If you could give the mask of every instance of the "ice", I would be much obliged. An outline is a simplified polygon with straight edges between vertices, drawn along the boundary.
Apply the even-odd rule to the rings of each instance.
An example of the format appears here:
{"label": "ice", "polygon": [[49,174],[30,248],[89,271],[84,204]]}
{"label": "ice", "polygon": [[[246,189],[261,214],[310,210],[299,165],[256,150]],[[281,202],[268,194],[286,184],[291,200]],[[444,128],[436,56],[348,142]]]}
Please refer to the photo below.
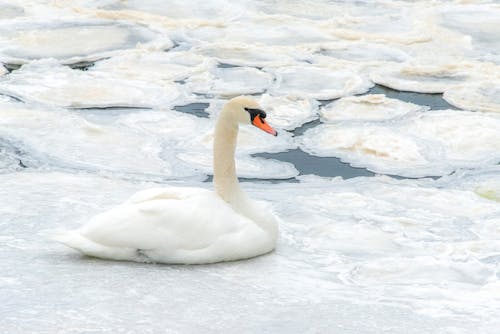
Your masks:
{"label": "ice", "polygon": [[259,100],[261,107],[268,113],[268,120],[273,126],[287,130],[293,130],[298,127],[317,118],[318,104],[317,102],[311,99],[303,99],[289,96],[275,97],[268,94],[263,94]]}
{"label": "ice", "polygon": [[[281,190],[285,189],[290,196],[301,187],[307,187],[307,192],[294,199],[301,202],[301,207],[288,213],[287,226],[301,228],[300,237],[294,240],[302,240],[296,246],[313,255],[315,263],[326,271],[331,270],[348,285],[360,286],[376,289],[387,286],[390,290],[378,290],[387,298],[387,293],[403,300],[411,294],[413,302],[420,307],[426,308],[425,297],[432,299],[427,302],[432,303],[435,286],[445,282],[450,290],[461,291],[465,285],[470,285],[471,293],[478,293],[479,286],[487,287],[491,280],[496,281],[495,272],[496,264],[486,263],[481,259],[498,254],[500,244],[495,241],[495,235],[480,234],[479,238],[476,232],[489,217],[497,217],[499,208],[495,202],[486,200],[467,190],[453,190],[436,188],[428,181],[418,183],[381,178],[360,178],[347,181],[333,180],[328,187],[323,181],[315,184],[318,180],[312,179],[299,186],[283,185]],[[471,310],[475,307],[466,303],[456,307]],[[446,293],[441,285],[441,294],[445,292],[448,298],[455,299],[450,291]],[[308,225],[304,225],[302,215],[310,217]],[[278,202],[283,211],[291,202],[282,203]],[[499,180],[500,173],[494,176],[490,175],[489,180]],[[363,240],[354,246],[352,240]],[[330,254],[336,254],[328,261],[326,257]],[[491,302],[496,298],[492,296],[487,302]],[[414,288],[420,291],[414,295]],[[307,214],[301,210],[311,210]]]}
{"label": "ice", "polygon": [[[0,212],[6,225],[1,234],[2,262],[5,266],[1,276],[0,295],[4,301],[2,329],[11,333],[42,331],[46,328],[65,327],[71,332],[132,329],[152,331],[168,328],[180,332],[209,327],[209,332],[235,329],[253,332],[272,327],[278,332],[296,332],[298,328],[323,330],[353,328],[359,333],[369,333],[376,329],[390,328],[397,333],[441,332],[443,328],[455,327],[460,334],[473,330],[493,334],[499,324],[495,315],[498,308],[498,279],[494,274],[498,263],[481,261],[485,257],[500,253],[499,245],[491,238],[470,233],[485,220],[500,213],[498,205],[465,190],[451,190],[434,187],[432,182],[397,181],[389,178],[361,178],[345,181],[338,179],[305,178],[298,184],[243,183],[250,196],[268,201],[282,218],[281,235],[276,252],[253,260],[207,266],[161,266],[103,261],[82,257],[48,239],[54,231],[79,226],[91,216],[124,200],[136,191],[159,185],[125,181],[85,174],[23,172],[1,175]],[[186,317],[173,317],[170,312],[179,308],[186,310]],[[246,314],[249,322],[240,323],[240,314]],[[373,318],[369,321],[363,320],[368,315]],[[283,321],[290,325],[284,329]]]}
{"label": "ice", "polygon": [[176,160],[165,161],[160,158],[161,146],[156,142],[126,128],[96,123],[85,120],[76,113],[72,113],[61,110],[52,110],[38,109],[17,103],[2,103],[0,110],[0,137],[18,142],[21,149],[41,160],[41,164],[55,167],[115,173],[120,173],[141,178],[151,174],[163,178],[170,178],[174,176],[192,176],[197,174],[194,170],[179,166],[174,170]]}
{"label": "ice", "polygon": [[284,47],[279,48],[275,47],[270,47],[259,45],[251,45],[243,43],[214,42],[207,45],[203,45],[195,47],[195,52],[208,57],[212,57],[221,63],[243,66],[257,67],[274,66],[294,63],[296,54],[289,54],[291,53],[289,49]]}
{"label": "ice", "polygon": [[22,7],[12,4],[7,3],[2,1],[1,3],[0,1],[0,19],[8,19],[17,17],[22,16],[24,15],[24,11],[23,7]]}
{"label": "ice", "polygon": [[263,13],[267,15],[274,15],[275,13],[279,13],[284,16],[286,15],[290,17],[290,19],[296,20],[303,19],[308,19],[312,21],[321,21],[329,19],[333,17],[340,16],[345,8],[341,8],[344,3],[339,2],[334,6],[324,1],[319,1],[312,6],[306,2],[300,1],[275,1],[272,7],[264,1],[259,1],[252,3],[255,8],[251,8],[255,11]]}
{"label": "ice", "polygon": [[[295,167],[291,163],[281,162],[276,160],[266,159],[255,157],[251,157],[241,154],[236,154],[236,169],[238,177],[254,179],[272,179],[276,180],[283,179],[290,179],[296,177],[299,173]],[[211,155],[212,151],[206,152],[188,152],[190,151],[180,153],[176,156],[181,160],[199,169],[208,175],[213,175],[213,163]]]}
{"label": "ice", "polygon": [[[164,160],[170,161],[173,157],[182,161],[193,168],[209,175],[213,174],[212,163],[213,133],[215,125],[215,120],[208,120],[172,112],[162,112],[136,113],[122,117],[117,122],[144,133],[155,137],[157,141],[164,141]],[[289,134],[285,133],[269,141],[269,135],[253,127],[241,126],[238,137],[236,162],[238,175],[245,178],[278,179],[287,179],[298,175],[298,171],[289,163],[252,157],[249,154],[264,152],[279,152],[296,147]]]}
{"label": "ice", "polygon": [[415,168],[424,168],[429,163],[423,154],[424,149],[410,137],[395,131],[391,131],[380,125],[357,126],[355,125],[347,126],[339,124],[324,124],[305,132],[300,142],[301,149],[313,155],[320,156],[332,156],[339,157],[344,161],[356,167],[365,167],[374,172],[396,174],[400,173],[406,176],[421,176],[422,172],[417,172]]}
{"label": "ice", "polygon": [[289,18],[274,15],[260,17],[244,18],[237,24],[231,26],[225,30],[223,40],[232,43],[242,43],[262,45],[285,46],[310,45],[327,41],[332,38],[330,33],[320,27],[312,21],[302,21],[296,20],[291,24]]}
{"label": "ice", "polygon": [[138,0],[129,0],[125,2],[121,1],[116,1],[116,4],[113,4],[106,6],[107,8],[124,10],[133,10],[158,15],[164,16],[178,20],[195,19],[208,20],[216,17],[220,19],[225,17],[230,18],[238,15],[240,10],[244,7],[237,3],[237,2],[229,4],[224,1],[218,0],[209,4],[204,1],[196,1],[191,3],[187,3],[183,1],[171,1],[168,6],[164,6],[164,2],[160,0],[151,0],[146,2]]}
{"label": "ice", "polygon": [[447,174],[459,168],[469,168],[497,164],[500,160],[500,118],[489,114],[450,110],[422,112],[398,120],[376,123],[367,123],[362,121],[328,124],[323,124],[306,131],[300,141],[301,148],[316,156],[335,156],[357,167],[365,167],[374,172],[393,174],[410,177],[417,177]]}
{"label": "ice", "polygon": [[[131,128],[140,130],[151,135],[161,136],[165,138],[178,139],[176,145],[180,145],[185,149],[190,149],[211,150],[213,143],[213,134],[216,120],[216,116],[222,107],[223,101],[213,107],[211,119],[200,118],[172,111],[166,112],[153,111],[148,113],[135,113],[120,117],[118,122]],[[279,152],[296,147],[291,134],[286,132],[282,133],[276,137],[271,137],[266,133],[253,126],[247,125],[240,125],[237,143],[237,151],[241,153],[275,152]]]}
{"label": "ice", "polygon": [[450,176],[442,179],[439,181],[445,186],[472,191],[484,198],[490,200],[500,202],[500,180],[498,176],[500,173],[500,165],[496,165],[488,168],[481,168],[474,170],[461,171]]}
{"label": "ice", "polygon": [[307,97],[320,100],[328,100],[350,95],[365,93],[373,84],[371,81],[350,70],[326,67],[320,67],[307,65],[301,66],[289,66],[276,69],[274,73],[277,76],[275,82],[268,92],[273,95],[290,95],[294,96]]}
{"label": "ice", "polygon": [[473,82],[464,84],[445,91],[443,98],[449,103],[459,108],[485,112],[500,112],[500,78],[495,80],[488,80],[477,82]]}
{"label": "ice", "polygon": [[8,172],[19,171],[26,167],[35,165],[35,162],[27,156],[27,154],[14,143],[10,141],[0,137],[0,173],[4,173]]}
{"label": "ice", "polygon": [[445,6],[439,9],[440,19],[440,23],[444,26],[448,28],[470,37],[472,41],[473,50],[472,53],[476,58],[483,59],[500,63],[500,42],[498,38],[500,34],[500,27],[498,23],[498,18],[500,14],[500,8],[497,3],[487,4],[469,4],[465,3]]}
{"label": "ice", "polygon": [[[500,169],[499,4],[495,1],[320,0],[313,3],[301,0],[210,2],[114,0],[0,1],[0,297],[0,333],[190,333],[195,332],[288,333],[498,333],[500,302]],[[266,201],[281,219],[278,247],[274,253],[245,261],[197,266],[173,266],[105,261],[83,257],[49,239],[55,233],[79,227],[91,217],[122,202],[137,191],[154,187],[185,186],[211,189],[213,130],[217,115],[228,98],[241,94],[254,95],[280,134],[274,138],[250,125],[240,127],[236,159],[241,185],[251,198]],[[379,173],[398,175],[330,179],[308,174],[320,174],[330,165],[308,154],[340,158],[347,163]],[[461,110],[435,110],[420,104],[441,99],[442,92],[445,100]],[[389,97],[375,94],[374,83],[400,90],[437,94],[433,95],[386,90]],[[290,150],[288,163],[264,157],[281,158]],[[204,114],[191,110],[202,107]]]}
{"label": "ice", "polygon": [[381,44],[362,42],[335,42],[337,43],[332,43],[321,45],[317,53],[319,55],[350,61],[363,62],[404,62],[410,59],[410,56],[405,52],[399,49]]}
{"label": "ice", "polygon": [[349,120],[361,120],[370,121],[385,120],[400,117],[409,113],[426,110],[428,108],[411,103],[403,102],[397,99],[388,98],[382,94],[368,94],[368,95],[345,97],[331,103],[321,109],[320,113],[322,121],[328,123]]}
{"label": "ice", "polygon": [[271,85],[272,79],[271,75],[255,68],[245,67],[231,67],[229,68],[218,68],[202,73],[191,76],[186,82],[188,89],[195,93],[213,96],[221,96],[232,97],[240,95],[262,93]]}
{"label": "ice", "polygon": [[[351,40],[364,40],[378,42],[392,42],[404,44],[409,44],[431,40],[430,32],[425,28],[428,26],[428,14],[425,9],[421,7],[403,6],[387,2],[363,2],[352,5],[348,2],[347,8],[348,14],[335,20],[331,31],[336,37]],[[397,31],[393,28],[397,26]]]}
{"label": "ice", "polygon": [[178,81],[183,80],[194,74],[206,71],[214,66],[207,59],[189,52],[178,51],[166,52],[154,52],[141,50],[141,51],[121,56],[117,56],[99,62],[88,71],[92,72],[96,71],[110,73],[131,79],[135,79],[145,81],[157,81],[167,84],[172,81]]}
{"label": "ice", "polygon": [[389,87],[397,90],[418,92],[425,93],[442,93],[448,89],[453,89],[453,87],[470,80],[474,80],[478,73],[485,73],[485,68],[481,69],[480,65],[468,63],[458,63],[455,59],[452,63],[436,64],[435,60],[432,64],[404,64],[399,67],[392,66],[384,68],[371,72],[370,77],[375,83]]}
{"label": "ice", "polygon": [[143,47],[154,46],[159,49],[171,47],[173,42],[158,33],[143,27],[124,23],[111,24],[105,21],[58,21],[40,22],[36,21],[30,22],[6,22],[0,25],[0,59],[13,63],[24,63],[32,59],[51,58],[56,58],[68,63],[73,63],[86,60],[95,60],[114,55],[116,51],[135,48],[139,44],[143,44]]}
{"label": "ice", "polygon": [[[161,112],[145,110],[127,113],[121,112],[119,116],[97,115],[87,115],[75,112],[71,113],[61,110],[52,110],[28,108],[16,102],[6,102],[1,104],[0,139],[18,143],[14,147],[8,142],[4,145],[0,145],[3,169],[19,169],[19,164],[25,164],[29,166],[62,169],[94,171],[128,178],[150,180],[196,177],[212,174],[211,166],[213,133],[214,122],[170,110]],[[240,176],[250,178],[277,179],[294,177],[299,173],[291,164],[287,163],[250,157],[249,154],[270,151],[279,151],[296,147],[291,142],[290,136],[285,134],[273,142],[268,140],[257,129],[242,128],[239,143],[238,172]],[[25,158],[19,158],[12,153],[17,151],[24,152]],[[29,163],[32,159],[37,163]]]}
{"label": "ice", "polygon": [[156,83],[152,81],[143,81],[138,78],[131,78],[127,80],[119,75],[115,75],[102,71],[86,71],[74,70],[66,66],[62,66],[53,60],[45,60],[27,64],[7,77],[0,81],[0,92],[26,100],[62,107],[78,108],[107,107],[152,107],[158,105],[167,106],[181,95],[176,83],[168,82]]}

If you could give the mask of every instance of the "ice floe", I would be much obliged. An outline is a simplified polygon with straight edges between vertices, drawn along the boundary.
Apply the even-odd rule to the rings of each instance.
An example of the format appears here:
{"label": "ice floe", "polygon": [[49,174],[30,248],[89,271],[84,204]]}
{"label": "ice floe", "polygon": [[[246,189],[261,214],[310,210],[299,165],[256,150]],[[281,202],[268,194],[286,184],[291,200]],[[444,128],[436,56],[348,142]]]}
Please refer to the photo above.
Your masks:
{"label": "ice floe", "polygon": [[[260,67],[292,64],[296,61],[297,53],[298,51],[283,47],[270,47],[259,45],[251,45],[243,43],[239,43],[215,42],[194,47],[193,51],[202,55],[216,59],[219,63],[223,63],[241,66]],[[307,58],[308,54],[304,52],[303,56]]]}
{"label": "ice floe", "polygon": [[284,46],[313,45],[318,43],[325,42],[332,39],[331,34],[326,30],[320,27],[312,21],[308,21],[294,20],[292,25],[288,18],[277,15],[271,15],[260,17],[245,17],[237,24],[232,25],[226,28],[221,39],[227,42],[274,46]]}
{"label": "ice floe", "polygon": [[25,65],[20,69],[15,71],[0,81],[0,93],[10,95],[24,100],[62,107],[76,108],[109,107],[152,107],[158,105],[166,106],[182,95],[174,82],[164,82],[160,83],[144,81],[131,78],[127,80],[122,76],[99,71],[86,71],[74,70],[66,66],[62,66],[53,60],[42,60]]}
{"label": "ice floe", "polygon": [[277,77],[272,87],[268,90],[271,95],[290,95],[300,97],[307,97],[322,100],[326,100],[333,99],[345,96],[364,93],[373,86],[372,82],[352,70],[326,67],[320,67],[308,65],[303,66],[290,66],[279,68],[272,72]]}
{"label": "ice floe", "polygon": [[259,100],[261,106],[268,114],[268,121],[275,127],[287,130],[293,130],[298,127],[317,118],[318,104],[315,100],[309,99],[304,99],[288,96],[275,97],[268,94],[263,94]]}
{"label": "ice floe", "polygon": [[315,54],[322,56],[345,60],[348,61],[373,63],[376,62],[394,62],[399,63],[404,62],[410,59],[410,56],[405,52],[400,49],[382,44],[362,42],[350,42],[350,43],[342,41],[343,42],[326,43],[319,46]]}
{"label": "ice floe", "polygon": [[123,77],[127,79],[147,81],[156,81],[170,83],[173,81],[181,81],[192,75],[210,70],[215,65],[204,57],[188,52],[182,51],[160,52],[156,52],[140,50],[136,52],[132,52],[125,55],[116,56],[108,59],[97,62],[90,70],[90,72],[104,72]]}
{"label": "ice floe", "polygon": [[191,3],[187,3],[181,0],[171,1],[167,7],[161,0],[151,0],[146,2],[138,0],[129,0],[125,2],[121,1],[116,1],[100,8],[120,10],[131,10],[163,16],[178,20],[187,20],[191,19],[208,20],[216,18],[220,19],[224,17],[230,19],[239,15],[240,11],[244,9],[243,4],[236,2],[228,3],[222,0],[218,0],[209,4],[202,1],[197,1],[196,4]]}
{"label": "ice floe", "polygon": [[466,83],[445,91],[443,98],[449,103],[459,108],[485,112],[500,112],[500,77],[495,80],[487,80],[483,81]]}
{"label": "ice floe", "polygon": [[396,90],[426,93],[442,93],[446,90],[470,80],[473,80],[479,76],[479,73],[485,73],[486,69],[477,64],[465,63],[461,63],[454,60],[453,63],[436,64],[436,62],[424,64],[415,64],[409,63],[398,66],[389,66],[374,71],[370,73],[370,78],[376,83]]}
{"label": "ice floe", "polygon": [[385,120],[395,118],[414,112],[427,110],[428,108],[411,103],[403,102],[397,99],[388,98],[382,94],[367,94],[369,95],[355,96],[342,98],[329,104],[321,109],[320,113],[322,122],[332,122],[348,120],[361,120],[370,121]]}
{"label": "ice floe", "polygon": [[[352,296],[362,293],[359,289],[368,289],[375,294],[404,302],[408,302],[421,309],[431,309],[440,313],[446,313],[453,309],[481,313],[488,310],[484,306],[494,301],[496,296],[479,296],[499,282],[495,275],[497,263],[486,260],[500,253],[500,245],[496,240],[496,234],[477,234],[483,223],[498,216],[500,208],[496,202],[480,197],[472,191],[435,187],[433,182],[427,181],[416,183],[408,180],[398,181],[387,178],[359,178],[346,181],[337,179],[326,183],[325,179],[303,178],[300,185],[277,185],[273,190],[262,193],[262,197],[272,197],[278,208],[278,212],[286,212],[287,226],[285,230],[284,242],[290,247],[310,255],[311,265],[340,278],[344,284],[356,290]],[[470,292],[469,298],[454,296],[452,291],[461,291],[464,287]],[[293,199],[286,201],[278,198],[280,191],[289,194]],[[500,174],[490,175],[489,180],[499,180]],[[303,223],[308,216],[308,224]],[[444,293],[446,302],[442,300]],[[446,282],[446,287],[440,284]]]}
{"label": "ice floe", "polygon": [[[29,155],[35,155],[42,165],[55,168],[92,171],[132,175],[141,178],[138,174],[143,174],[146,179],[149,174],[163,178],[168,178],[174,175],[175,160],[165,161],[158,157],[161,149],[159,144],[129,129],[99,124],[85,120],[77,114],[59,110],[46,110],[27,107],[19,103],[2,103],[0,110],[1,117],[0,124],[0,137],[18,142],[20,147]],[[179,176],[192,176],[198,173],[185,168],[178,168]]]}
{"label": "ice floe", "polygon": [[0,173],[19,171],[26,167],[35,165],[28,155],[14,143],[4,138],[0,138]]}
{"label": "ice floe", "polygon": [[498,64],[500,63],[500,41],[498,37],[500,34],[500,26],[497,19],[500,15],[500,6],[496,3],[474,4],[474,2],[468,3],[466,2],[462,4],[454,4],[441,7],[438,11],[440,15],[440,22],[443,26],[458,32],[470,38],[472,42],[472,50],[469,52],[477,59],[492,61]]}
{"label": "ice floe", "polygon": [[228,97],[240,95],[262,93],[271,85],[272,79],[271,75],[255,68],[245,67],[230,67],[228,68],[218,68],[202,73],[191,76],[186,82],[188,89],[194,93],[212,96],[224,96]]}
{"label": "ice floe", "polygon": [[[364,40],[376,42],[392,42],[404,44],[409,44],[428,41],[432,38],[430,32],[427,28],[429,14],[425,8],[414,6],[400,6],[393,3],[385,2],[374,3],[363,2],[361,3],[347,4],[347,10],[350,15],[344,15],[331,22],[324,23],[325,28],[327,27],[336,37],[349,40]],[[399,28],[397,30],[393,29],[395,25]]]}
{"label": "ice floe", "polygon": [[446,174],[460,168],[471,168],[499,163],[500,157],[500,118],[489,114],[449,110],[417,113],[410,117],[378,123],[356,122],[343,122],[321,125],[306,131],[300,140],[301,148],[314,155],[338,157],[356,167],[365,167],[375,172],[393,174],[410,177],[417,177]]}
{"label": "ice floe", "polygon": [[21,16],[25,15],[24,14],[24,8],[20,6],[18,6],[14,4],[10,4],[4,1],[0,2],[0,19],[9,19]]}
{"label": "ice floe", "polygon": [[480,168],[472,170],[464,170],[443,178],[439,180],[439,184],[444,187],[462,189],[472,191],[483,198],[494,201],[500,202],[500,165],[496,165],[490,167]]}
{"label": "ice floe", "polygon": [[[296,177],[299,173],[293,164],[276,160],[253,157],[242,154],[236,154],[236,165],[237,175],[242,178],[259,179],[264,180],[269,179],[273,179],[277,180],[282,179],[290,179]],[[213,175],[213,166],[212,151],[205,152],[195,151],[189,151],[178,153],[177,158],[200,170],[207,175]]]}
{"label": "ice floe", "polygon": [[111,56],[121,50],[132,49],[141,44],[145,47],[154,47],[159,50],[171,47],[172,43],[168,38],[156,32],[141,26],[124,23],[111,23],[107,21],[58,21],[54,20],[50,22],[7,22],[0,25],[0,60],[11,63],[24,63],[31,60],[45,58],[56,58],[63,62],[68,63],[100,59]]}

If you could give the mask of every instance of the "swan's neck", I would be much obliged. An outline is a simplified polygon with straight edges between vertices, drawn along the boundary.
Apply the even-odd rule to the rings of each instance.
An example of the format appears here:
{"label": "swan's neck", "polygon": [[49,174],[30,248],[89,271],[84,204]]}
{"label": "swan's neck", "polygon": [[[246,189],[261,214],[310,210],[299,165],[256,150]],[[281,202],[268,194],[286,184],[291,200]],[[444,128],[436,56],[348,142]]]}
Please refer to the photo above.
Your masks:
{"label": "swan's neck", "polygon": [[214,153],[213,157],[214,175],[214,181],[216,193],[228,203],[233,203],[242,197],[242,192],[240,188],[236,174],[235,161],[234,157],[238,132],[238,123],[233,120],[224,109],[219,116],[216,124],[214,136]]}

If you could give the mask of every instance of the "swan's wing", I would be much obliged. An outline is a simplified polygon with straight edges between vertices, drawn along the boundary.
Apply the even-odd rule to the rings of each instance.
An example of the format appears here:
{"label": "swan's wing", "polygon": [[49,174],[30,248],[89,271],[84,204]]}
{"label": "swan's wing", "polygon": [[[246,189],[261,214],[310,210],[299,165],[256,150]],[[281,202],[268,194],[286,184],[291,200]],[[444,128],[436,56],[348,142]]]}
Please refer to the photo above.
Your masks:
{"label": "swan's wing", "polygon": [[206,247],[222,236],[228,234],[235,233],[249,225],[254,226],[253,222],[248,218],[235,212],[227,203],[211,192],[202,191],[185,197],[165,198],[161,196],[149,196],[149,200],[137,201],[129,201],[108,211],[94,217],[80,229],[80,233],[94,242],[111,247],[130,247],[140,249],[197,249]]}
{"label": "swan's wing", "polygon": [[202,193],[208,192],[208,190],[203,189],[199,188],[187,187],[170,187],[166,188],[153,188],[140,191],[131,196],[123,205],[138,203],[152,200],[167,199],[184,199],[188,197],[198,195]]}

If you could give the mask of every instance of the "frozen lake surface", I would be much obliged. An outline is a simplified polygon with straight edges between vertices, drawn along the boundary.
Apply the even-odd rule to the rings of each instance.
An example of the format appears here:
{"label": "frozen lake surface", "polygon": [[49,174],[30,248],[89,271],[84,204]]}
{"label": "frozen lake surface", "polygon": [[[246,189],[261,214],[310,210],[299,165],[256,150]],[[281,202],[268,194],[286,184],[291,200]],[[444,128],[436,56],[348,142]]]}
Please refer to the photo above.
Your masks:
{"label": "frozen lake surface", "polygon": [[[500,131],[500,4],[496,1],[234,1],[184,2],[95,0],[27,1],[0,1],[0,204],[0,332],[7,333],[352,333],[497,333],[500,325]],[[213,128],[219,110],[229,98],[242,94],[253,95],[267,112],[269,121],[281,134],[276,138],[242,127],[238,141],[237,170],[250,197],[269,202],[282,221],[277,251],[254,259],[212,265],[176,266],[106,261],[85,257],[51,240],[54,233],[79,227],[94,215],[119,204],[138,190],[168,185],[211,188]]]}

